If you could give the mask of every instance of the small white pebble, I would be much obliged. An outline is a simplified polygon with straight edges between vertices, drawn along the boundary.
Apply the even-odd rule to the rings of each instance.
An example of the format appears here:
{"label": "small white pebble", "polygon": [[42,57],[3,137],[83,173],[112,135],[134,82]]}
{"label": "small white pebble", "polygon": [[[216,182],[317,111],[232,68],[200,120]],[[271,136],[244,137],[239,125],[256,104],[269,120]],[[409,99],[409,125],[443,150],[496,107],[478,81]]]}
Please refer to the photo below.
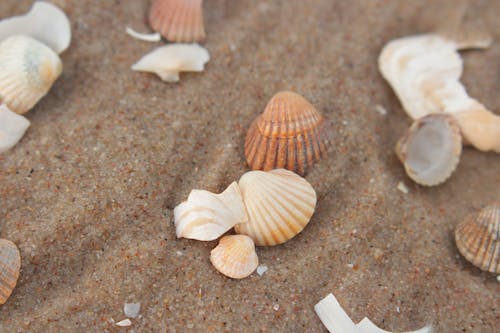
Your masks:
{"label": "small white pebble", "polygon": [[136,318],[138,315],[140,311],[140,303],[125,303],[124,308],[124,312],[127,317],[132,318]]}
{"label": "small white pebble", "polygon": [[178,250],[177,249],[176,253],[178,256],[182,256],[183,254],[183,252]]}
{"label": "small white pebble", "polygon": [[354,269],[354,264],[350,263],[348,263],[347,266],[352,269],[353,267]]}
{"label": "small white pebble", "polygon": [[375,107],[375,109],[379,114],[383,115],[387,115],[387,110],[381,105],[377,104]]}
{"label": "small white pebble", "polygon": [[407,187],[403,182],[399,182],[397,186],[397,189],[402,192],[402,193],[407,194],[409,193],[409,189]]}
{"label": "small white pebble", "polygon": [[131,323],[130,319],[125,319],[121,321],[116,323],[116,326],[123,327],[127,327],[132,325],[132,321]]}
{"label": "small white pebble", "polygon": [[264,265],[261,265],[257,267],[257,271],[256,269],[258,275],[261,276],[268,270],[268,267]]}
{"label": "small white pebble", "polygon": [[273,307],[274,312],[275,311],[278,311],[280,307],[280,305],[279,304],[275,304]]}
{"label": "small white pebble", "polygon": [[400,312],[400,307],[398,306],[397,305],[396,310],[399,314]]}

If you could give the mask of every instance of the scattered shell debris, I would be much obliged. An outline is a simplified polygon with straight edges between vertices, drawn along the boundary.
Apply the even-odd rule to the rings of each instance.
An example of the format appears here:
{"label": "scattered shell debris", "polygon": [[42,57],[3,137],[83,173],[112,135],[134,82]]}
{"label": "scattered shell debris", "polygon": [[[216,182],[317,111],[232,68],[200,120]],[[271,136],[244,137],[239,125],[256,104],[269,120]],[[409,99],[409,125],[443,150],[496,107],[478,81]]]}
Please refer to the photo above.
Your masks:
{"label": "scattered shell debris", "polygon": [[17,283],[19,276],[21,265],[21,260],[20,253],[16,245],[12,242],[8,240],[4,239],[0,239],[0,305],[5,304],[8,299],[12,293]]}
{"label": "scattered shell debris", "polygon": [[127,318],[127,319],[122,320],[116,323],[115,325],[119,327],[128,327],[132,325],[132,324],[131,320]]}
{"label": "scattered shell debris", "polygon": [[268,267],[265,265],[259,265],[256,270],[256,271],[259,276],[263,276],[268,270]]}
{"label": "scattered shell debris", "polygon": [[127,317],[131,318],[135,318],[139,315],[140,309],[140,303],[125,303],[124,306],[124,312]]}
{"label": "scattered shell debris", "polygon": [[255,249],[255,245],[253,241],[250,237],[243,235],[231,235],[222,237],[216,248],[211,251],[210,260],[215,268],[224,275],[234,279],[242,279],[252,274],[256,269],[258,265],[258,258]]}
{"label": "scattered shell debris", "polygon": [[403,182],[399,182],[397,186],[397,189],[401,192],[405,194],[408,194],[409,193],[409,189],[408,188]]}
{"label": "scattered shell debris", "polygon": [[29,120],[22,116],[10,110],[6,105],[2,104],[0,107],[0,153],[6,152],[14,146],[23,136],[26,131],[30,125]]}
{"label": "scattered shell debris", "polygon": [[126,27],[126,33],[130,36],[138,40],[149,42],[157,42],[161,41],[161,35],[158,33],[140,33],[136,31],[129,27]]}

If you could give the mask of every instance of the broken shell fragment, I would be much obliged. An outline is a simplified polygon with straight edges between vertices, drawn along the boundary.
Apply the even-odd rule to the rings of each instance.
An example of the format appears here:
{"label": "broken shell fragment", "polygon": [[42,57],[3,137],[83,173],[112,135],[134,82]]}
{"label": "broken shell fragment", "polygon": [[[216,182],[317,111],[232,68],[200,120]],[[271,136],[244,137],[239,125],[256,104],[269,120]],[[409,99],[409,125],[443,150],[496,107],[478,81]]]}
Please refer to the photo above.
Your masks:
{"label": "broken shell fragment", "polygon": [[27,35],[41,42],[49,47],[55,52],[59,54],[66,50],[69,47],[71,39],[71,27],[67,16],[62,10],[48,2],[36,1],[28,13],[24,15],[8,18],[0,21],[0,41],[15,35]]}
{"label": "broken shell fragment", "polygon": [[6,39],[0,43],[0,101],[5,104],[13,111],[21,114],[30,110],[43,97],[47,94],[54,82],[62,72],[62,64],[58,55],[48,47],[33,38],[26,36],[13,36]]}
{"label": "broken shell fragment", "polygon": [[17,283],[20,271],[21,263],[21,259],[19,251],[16,245],[10,241],[4,239],[0,239],[0,304],[4,304],[10,296]]}
{"label": "broken shell fragment", "polygon": [[179,81],[179,72],[200,72],[204,70],[204,65],[209,61],[210,57],[208,51],[204,48],[197,44],[170,44],[156,49],[142,58],[135,64],[131,67],[135,71],[139,71],[156,73],[163,81],[170,82],[175,82]]}
{"label": "broken shell fragment", "polygon": [[453,116],[445,114],[431,114],[420,119],[414,122],[405,135],[398,142],[396,148],[396,152],[401,162],[402,162],[409,177],[419,184],[429,186],[437,185],[449,178],[456,168],[462,151],[462,147],[460,131],[456,121]]}
{"label": "broken shell fragment", "polygon": [[215,268],[224,275],[234,279],[242,279],[252,274],[258,266],[258,258],[255,249],[254,243],[250,237],[243,235],[231,235],[222,237],[216,248],[211,251],[210,260]]}
{"label": "broken shell fragment", "polygon": [[202,0],[153,0],[149,14],[149,21],[152,29],[161,33],[169,41],[187,43],[202,41],[205,37],[202,7]]}
{"label": "broken shell fragment", "polygon": [[500,116],[494,114],[485,109],[482,105],[478,105],[478,109],[473,109],[455,114],[455,116],[460,126],[463,137],[467,140],[467,143],[471,144],[478,149],[482,151],[487,151],[492,150],[500,153]]}
{"label": "broken shell fragment", "polygon": [[277,93],[268,103],[263,113],[256,118],[250,127],[245,140],[245,156],[250,167],[255,170],[269,170],[279,168],[286,168],[303,176],[311,166],[325,155],[328,142],[327,130],[323,116],[306,100],[298,94],[286,91]]}
{"label": "broken shell fragment", "polygon": [[457,227],[455,231],[455,238],[457,247],[462,255],[470,262],[482,270],[500,274],[500,202],[486,207],[478,213],[470,215],[461,223]]}
{"label": "broken shell fragment", "polygon": [[245,223],[248,219],[238,184],[234,181],[225,191],[220,194],[216,194],[203,190],[192,190],[187,200],[174,208],[174,217],[176,228],[176,233],[178,238],[186,238],[207,241],[215,240],[230,229],[236,224],[241,223]]}
{"label": "broken shell fragment", "polygon": [[283,243],[300,233],[308,223],[314,211],[316,203],[316,194],[313,188],[306,180],[291,171],[283,169],[278,169],[270,171],[251,171],[244,174],[239,181],[239,185],[248,214],[248,222],[235,225],[235,229],[238,234],[244,234],[250,236],[258,246],[270,246]]}
{"label": "broken shell fragment", "polygon": [[0,153],[7,151],[13,147],[23,136],[25,132],[30,125],[30,122],[26,118],[11,111],[6,105],[2,104],[0,107]]}

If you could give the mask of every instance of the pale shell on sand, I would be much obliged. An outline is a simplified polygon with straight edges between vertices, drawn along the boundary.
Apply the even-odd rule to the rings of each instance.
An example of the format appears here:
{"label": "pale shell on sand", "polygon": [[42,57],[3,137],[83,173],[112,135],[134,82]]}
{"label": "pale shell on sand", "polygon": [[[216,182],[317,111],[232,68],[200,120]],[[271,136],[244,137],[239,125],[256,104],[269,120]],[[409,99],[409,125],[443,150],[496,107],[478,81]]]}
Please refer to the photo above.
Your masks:
{"label": "pale shell on sand", "polygon": [[7,151],[16,145],[16,144],[23,136],[25,132],[28,128],[30,126],[30,122],[24,117],[16,113],[11,111],[6,105],[2,104],[0,107],[0,154]]}
{"label": "pale shell on sand", "polygon": [[4,304],[12,293],[17,283],[20,271],[21,264],[21,260],[20,253],[16,245],[10,241],[4,239],[0,239],[0,304]]}
{"label": "pale shell on sand", "polygon": [[258,265],[258,258],[255,249],[254,243],[250,237],[243,235],[230,235],[222,237],[218,245],[218,246],[211,251],[210,260],[216,269],[223,274],[234,279],[241,279],[246,277],[253,273]]}

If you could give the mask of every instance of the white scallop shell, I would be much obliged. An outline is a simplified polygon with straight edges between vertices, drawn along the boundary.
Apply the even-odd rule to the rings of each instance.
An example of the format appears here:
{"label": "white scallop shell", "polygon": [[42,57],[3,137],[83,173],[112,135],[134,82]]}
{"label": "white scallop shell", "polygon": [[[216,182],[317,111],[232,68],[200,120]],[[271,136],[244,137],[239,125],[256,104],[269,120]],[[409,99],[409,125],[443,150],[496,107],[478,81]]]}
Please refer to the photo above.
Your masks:
{"label": "white scallop shell", "polygon": [[13,111],[21,114],[28,111],[43,97],[47,94],[55,80],[58,78],[62,71],[62,64],[57,54],[48,47],[33,38],[26,36],[13,36],[6,39],[0,43],[0,101],[7,105]]}
{"label": "white scallop shell", "polygon": [[269,171],[251,171],[244,174],[239,181],[240,190],[248,213],[248,222],[235,225],[236,233],[249,235],[257,245],[275,245],[283,243],[295,236],[307,225],[314,211],[316,203],[316,194],[313,188],[305,179],[290,171],[283,169],[277,169]]}
{"label": "white scallop shell", "polygon": [[2,104],[0,107],[0,154],[12,148],[23,136],[25,132],[30,125],[30,122],[26,118],[11,111],[6,105]]}
{"label": "white scallop shell", "polygon": [[234,279],[241,279],[251,275],[253,271],[257,268],[259,261],[255,249],[254,241],[249,237],[244,235],[231,235],[222,237],[217,247],[211,251],[210,260],[216,269],[223,274]]}
{"label": "white scallop shell", "polygon": [[178,238],[186,238],[206,241],[210,241],[216,239],[233,227],[235,224],[247,222],[247,216],[240,191],[237,183],[233,182],[225,191],[220,194],[216,194],[203,190],[192,190],[187,200],[174,208],[174,217],[176,228],[176,233]]}
{"label": "white scallop shell", "polygon": [[197,44],[170,44],[158,48],[141,58],[137,63],[132,66],[132,70],[137,71],[149,72],[156,73],[163,81],[170,82],[175,82],[179,81],[179,72],[200,72],[204,70],[204,65],[209,61],[210,57],[208,51],[204,48]]}
{"label": "white scallop shell", "polygon": [[71,28],[70,23],[65,13],[60,9],[54,5],[48,2],[36,1],[28,13],[24,15],[8,18],[0,21],[0,41],[14,35],[27,35],[43,43],[59,54],[66,50],[69,47],[71,39]]}

